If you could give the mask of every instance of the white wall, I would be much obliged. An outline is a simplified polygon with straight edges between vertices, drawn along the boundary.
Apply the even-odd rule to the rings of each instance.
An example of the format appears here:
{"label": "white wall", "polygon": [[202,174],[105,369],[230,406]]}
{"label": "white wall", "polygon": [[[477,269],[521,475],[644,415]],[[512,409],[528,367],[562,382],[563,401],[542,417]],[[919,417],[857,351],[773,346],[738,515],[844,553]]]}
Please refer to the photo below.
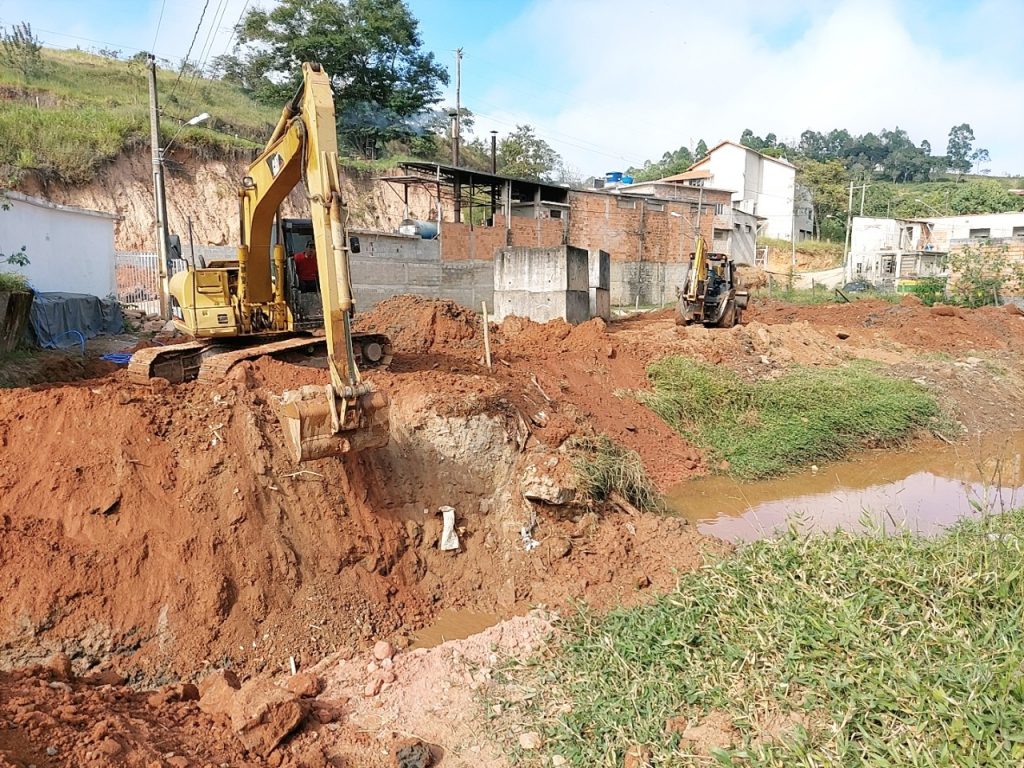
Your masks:
{"label": "white wall", "polygon": [[0,252],[7,254],[17,251],[24,245],[30,263],[24,267],[2,266],[7,271],[18,271],[26,276],[34,289],[43,292],[57,291],[90,294],[103,297],[116,292],[114,257],[114,215],[57,205],[14,192],[9,192],[6,199],[11,209],[0,212]]}
{"label": "white wall", "polygon": [[762,181],[758,196],[757,214],[768,219],[764,233],[770,237],[790,240],[793,233],[793,219],[795,184],[795,169],[770,160],[762,159]]}

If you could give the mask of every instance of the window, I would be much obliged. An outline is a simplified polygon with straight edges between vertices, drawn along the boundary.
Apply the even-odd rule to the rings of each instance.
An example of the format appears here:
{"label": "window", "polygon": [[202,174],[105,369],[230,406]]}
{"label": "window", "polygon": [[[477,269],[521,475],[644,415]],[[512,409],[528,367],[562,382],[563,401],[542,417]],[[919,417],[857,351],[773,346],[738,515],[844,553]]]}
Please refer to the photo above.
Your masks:
{"label": "window", "polygon": [[715,203],[714,209],[715,215],[720,215],[724,214],[724,203]]}
{"label": "window", "polygon": [[752,232],[752,228],[751,225],[747,224],[746,226],[745,224],[745,231],[748,233]]}
{"label": "window", "polygon": [[969,230],[969,239],[988,239],[990,236],[990,228],[981,228],[973,229],[973,228]]}
{"label": "window", "polygon": [[617,207],[621,209],[635,209],[636,205],[636,200],[619,197],[617,200]]}
{"label": "window", "polygon": [[741,228],[741,225],[738,223],[737,222],[734,226],[734,227],[738,232]]}
{"label": "window", "polygon": [[557,219],[562,219],[562,210],[552,210],[549,212],[550,218]]}
{"label": "window", "polygon": [[1013,238],[1024,238],[1024,226],[1020,226],[1016,227],[1013,227],[1012,234]]}
{"label": "window", "polygon": [[647,201],[645,205],[646,205],[647,210],[654,212],[661,212],[665,210],[665,206],[663,202]]}

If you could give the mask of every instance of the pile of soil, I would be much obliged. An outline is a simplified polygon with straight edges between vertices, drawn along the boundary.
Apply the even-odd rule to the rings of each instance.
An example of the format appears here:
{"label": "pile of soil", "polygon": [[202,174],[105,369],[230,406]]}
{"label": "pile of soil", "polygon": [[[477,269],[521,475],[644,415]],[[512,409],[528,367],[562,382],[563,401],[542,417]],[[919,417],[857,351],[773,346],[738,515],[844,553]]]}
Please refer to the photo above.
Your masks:
{"label": "pile of soil", "polygon": [[439,352],[468,346],[482,331],[478,314],[449,300],[437,299],[414,295],[400,295],[381,302],[368,312],[357,315],[355,327],[358,332],[381,333],[390,336],[394,350],[409,353]]}

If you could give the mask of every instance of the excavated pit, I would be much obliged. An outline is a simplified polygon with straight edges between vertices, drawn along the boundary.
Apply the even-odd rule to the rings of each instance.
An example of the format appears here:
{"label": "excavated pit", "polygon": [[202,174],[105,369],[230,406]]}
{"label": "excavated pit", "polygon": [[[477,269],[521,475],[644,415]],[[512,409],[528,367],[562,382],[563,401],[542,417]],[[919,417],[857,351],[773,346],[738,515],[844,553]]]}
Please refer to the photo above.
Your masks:
{"label": "excavated pit", "polygon": [[[403,645],[442,611],[467,610],[507,617],[538,603],[558,605],[579,597],[598,604],[643,598],[649,585],[668,587],[675,571],[696,565],[707,542],[679,521],[607,511],[600,515],[573,499],[571,461],[558,439],[542,439],[515,387],[483,372],[460,347],[473,343],[472,315],[428,308],[426,318],[412,318],[428,331],[408,338],[395,371],[373,377],[392,397],[391,440],[386,449],[294,466],[288,456],[273,403],[283,389],[324,380],[325,371],[266,358],[242,365],[221,385],[134,384],[121,374],[73,385],[0,392],[0,631],[0,668],[19,667],[63,651],[80,671],[114,666],[140,685],[199,678],[213,668],[231,667],[245,674],[281,671],[294,659],[302,667],[338,650],[357,649],[385,636]],[[438,550],[441,505],[455,507],[461,548],[457,553]]]}

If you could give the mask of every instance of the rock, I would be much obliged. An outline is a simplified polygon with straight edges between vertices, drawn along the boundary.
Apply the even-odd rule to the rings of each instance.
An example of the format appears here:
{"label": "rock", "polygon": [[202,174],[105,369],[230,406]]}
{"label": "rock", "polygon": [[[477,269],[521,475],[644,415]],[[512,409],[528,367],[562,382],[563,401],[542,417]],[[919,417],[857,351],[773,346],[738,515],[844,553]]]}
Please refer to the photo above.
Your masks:
{"label": "rock", "polygon": [[546,554],[553,559],[561,559],[566,557],[570,554],[572,547],[570,539],[563,537],[553,537],[545,540],[544,547]]}
{"label": "rock", "polygon": [[576,496],[576,489],[560,482],[552,476],[542,472],[535,466],[531,464],[524,473],[521,479],[520,486],[524,497],[530,500],[543,502],[554,505],[564,505],[574,500]]}
{"label": "rock", "polygon": [[930,308],[929,312],[932,316],[953,317],[962,317],[962,313],[959,308],[946,305],[936,304]]}
{"label": "rock", "polygon": [[389,669],[383,673],[382,678],[383,682],[389,684],[395,682],[396,676],[393,670]]}
{"label": "rock", "polygon": [[253,679],[244,684],[234,695],[230,710],[230,716],[233,728],[246,748],[265,757],[304,720],[309,711],[309,706],[299,700],[297,696],[266,679]]}
{"label": "rock", "polygon": [[850,337],[850,333],[847,330],[840,329],[835,332],[836,337],[842,340],[848,339]]}
{"label": "rock", "polygon": [[307,672],[299,672],[288,679],[284,684],[284,688],[289,691],[300,697],[311,698],[317,696],[323,688],[322,680],[314,674]]}
{"label": "rock", "polygon": [[1006,313],[1017,316],[1024,316],[1024,310],[1019,306],[1013,303],[1005,305],[1004,310]]}
{"label": "rock", "polygon": [[374,678],[367,682],[364,691],[364,696],[370,698],[379,694],[383,685],[383,680],[380,678]]}
{"label": "rock", "polygon": [[198,686],[200,694],[199,705],[200,709],[208,714],[220,714],[229,715],[234,702],[234,698],[241,686],[237,676],[229,670],[218,670],[202,680]]}
{"label": "rock", "polygon": [[64,653],[57,653],[46,662],[45,666],[53,675],[56,680],[67,681],[73,679],[73,673],[70,659]]}
{"label": "rock", "polygon": [[538,732],[525,732],[519,735],[519,744],[522,749],[527,750],[539,750],[543,743],[542,738]]}
{"label": "rock", "polygon": [[58,749],[53,746],[48,746],[45,751],[47,756],[52,757],[58,755]]}
{"label": "rock", "polygon": [[386,641],[382,640],[375,643],[373,650],[373,656],[378,660],[390,659],[394,654],[394,648],[392,644]]}
{"label": "rock", "polygon": [[568,761],[563,757],[559,755],[553,755],[551,758],[551,765],[555,768],[562,768],[568,764]]}
{"label": "rock", "polygon": [[605,351],[607,358],[611,359],[615,358],[616,354],[616,349],[612,346],[608,346]]}
{"label": "rock", "polygon": [[182,684],[174,684],[166,686],[151,694],[147,699],[147,703],[154,708],[159,708],[175,702],[191,701],[200,700],[200,692],[196,685],[189,683]]}
{"label": "rock", "polygon": [[119,742],[112,738],[107,737],[103,739],[98,746],[98,750],[109,757],[116,756],[122,752],[124,748]]}
{"label": "rock", "polygon": [[177,755],[167,758],[167,763],[170,768],[189,768],[191,762],[184,756]]}
{"label": "rock", "polygon": [[433,756],[429,747],[421,741],[417,740],[409,742],[404,742],[395,748],[395,762],[396,768],[430,768],[434,763]]}
{"label": "rock", "polygon": [[623,768],[650,768],[652,753],[650,748],[644,745],[632,745],[626,752],[624,758]]}
{"label": "rock", "polygon": [[112,669],[108,669],[89,674],[80,679],[86,684],[98,686],[109,685],[116,686],[125,685],[126,679],[124,676]]}

